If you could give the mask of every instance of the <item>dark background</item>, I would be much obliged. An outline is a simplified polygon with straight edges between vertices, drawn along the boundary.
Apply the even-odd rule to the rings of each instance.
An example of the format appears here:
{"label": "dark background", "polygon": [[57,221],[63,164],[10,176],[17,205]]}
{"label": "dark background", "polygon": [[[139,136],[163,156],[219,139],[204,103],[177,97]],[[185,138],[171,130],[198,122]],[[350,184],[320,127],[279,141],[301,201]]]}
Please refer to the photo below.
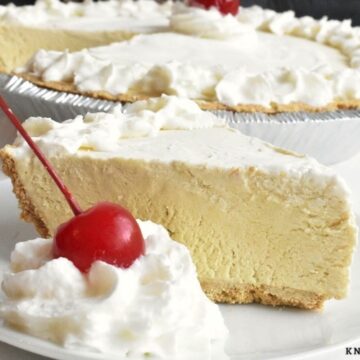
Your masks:
{"label": "dark background", "polygon": [[[278,11],[283,11],[291,9],[295,11],[298,16],[309,15],[319,18],[326,15],[330,18],[339,19],[346,19],[351,18],[354,25],[360,25],[360,0],[241,0],[241,5],[248,6],[255,4],[268,8],[271,8]],[[31,4],[35,1],[27,0],[14,0],[12,1],[0,0],[0,4],[5,4],[9,2],[13,2],[17,4]]]}

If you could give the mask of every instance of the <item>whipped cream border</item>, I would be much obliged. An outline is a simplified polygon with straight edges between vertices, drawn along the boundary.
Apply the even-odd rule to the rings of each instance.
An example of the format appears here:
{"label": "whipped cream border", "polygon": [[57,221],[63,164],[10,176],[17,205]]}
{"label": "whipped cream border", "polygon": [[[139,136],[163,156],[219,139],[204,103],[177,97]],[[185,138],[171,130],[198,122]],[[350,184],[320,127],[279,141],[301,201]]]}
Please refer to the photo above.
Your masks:
{"label": "whipped cream border", "polygon": [[[302,38],[335,48],[349,58],[349,69],[337,71],[324,67],[311,70],[285,68],[254,74],[242,69],[226,72],[216,69],[209,69],[197,65],[185,64],[175,61],[161,65],[147,65],[138,63],[124,66],[97,59],[87,49],[77,53],[42,51],[36,53],[25,68],[19,69],[19,72],[29,72],[45,81],[70,82],[81,92],[89,92],[104,91],[112,95],[132,93],[154,96],[161,94],[177,95],[199,100],[215,101],[232,107],[240,105],[260,105],[270,109],[273,103],[284,105],[301,103],[316,107],[323,107],[335,101],[348,102],[360,100],[360,29],[351,26],[351,20],[340,21],[324,18],[317,20],[309,16],[297,18],[292,11],[281,13],[255,6],[248,8],[242,8],[236,18],[230,15],[219,17],[215,9],[205,10],[177,4],[173,8],[170,18],[170,29],[176,32],[185,29],[187,34],[200,37],[230,40],[242,34],[246,37],[246,31],[256,30],[268,32],[281,36],[288,35]],[[287,94],[277,91],[282,86],[292,89]],[[84,68],[92,66],[92,75],[84,74]],[[191,86],[184,87],[184,83],[188,83],[191,78]],[[198,33],[203,27],[206,31]],[[235,18],[241,26],[236,25]]]}

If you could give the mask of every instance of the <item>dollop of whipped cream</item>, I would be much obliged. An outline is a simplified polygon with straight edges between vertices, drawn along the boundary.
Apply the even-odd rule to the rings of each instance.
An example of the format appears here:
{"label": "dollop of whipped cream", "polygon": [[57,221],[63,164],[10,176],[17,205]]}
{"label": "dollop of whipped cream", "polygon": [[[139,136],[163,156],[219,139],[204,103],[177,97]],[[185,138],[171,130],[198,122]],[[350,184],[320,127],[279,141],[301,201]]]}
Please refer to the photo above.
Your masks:
{"label": "dollop of whipped cream", "polygon": [[238,21],[237,18],[230,14],[223,16],[217,9],[213,8],[208,10],[196,7],[187,6],[183,4],[179,3],[178,4],[174,4],[170,18],[170,27],[173,31],[190,35],[207,38],[220,39],[236,38],[237,41],[241,41],[241,46],[248,47],[255,46],[257,38],[255,28],[249,25]]}
{"label": "dollop of whipped cream", "polygon": [[8,324],[37,337],[52,341],[70,349],[78,348],[115,355],[122,358],[132,358],[144,356],[153,356],[161,358],[192,359],[210,359],[213,342],[223,343],[228,333],[218,306],[207,299],[200,286],[190,254],[186,247],[172,240],[162,226],[149,222],[138,221],[145,240],[146,254],[138,259],[129,269],[122,269],[97,260],[87,274],[83,274],[68,260],[64,258],[52,259],[52,240],[39,238],[17,244],[11,256],[11,272],[4,276],[2,288],[7,297],[0,305],[0,315]]}
{"label": "dollop of whipped cream", "polygon": [[[224,120],[220,119],[210,112],[202,111],[196,103],[188,99],[164,95],[159,98],[153,98],[127,105],[123,110],[121,106],[115,107],[111,113],[90,113],[59,123],[48,118],[34,117],[27,119],[23,125],[33,139],[47,154],[66,153],[75,153],[79,150],[106,151],[116,151],[120,140],[126,138],[156,136],[160,131],[173,130],[189,130],[206,128],[221,127],[225,126]],[[27,151],[28,147],[20,135],[15,142],[18,146],[18,151]]]}
{"label": "dollop of whipped cream", "polygon": [[172,4],[171,0],[169,0],[161,4],[155,1],[141,0],[134,1],[132,0],[116,0],[100,1],[86,0],[81,3],[77,3],[71,2],[65,3],[59,0],[37,0],[34,5],[22,6],[16,6],[12,4],[5,6],[0,6],[0,21],[3,21],[28,25],[37,26],[43,24],[47,24],[48,26],[63,27],[67,20],[80,20],[88,18],[98,18],[100,13],[102,18],[112,19],[129,17],[135,19],[142,19],[152,17],[168,17],[171,12]]}
{"label": "dollop of whipped cream", "polygon": [[334,96],[333,90],[329,80],[321,74],[315,71],[310,72],[303,69],[294,70],[286,69],[280,69],[277,71],[258,73],[250,73],[243,70],[235,71],[228,73],[218,84],[216,88],[217,99],[221,102],[231,106],[235,106],[240,103],[245,104],[261,105],[266,107],[273,102],[280,104],[303,103],[316,107],[330,103]]}

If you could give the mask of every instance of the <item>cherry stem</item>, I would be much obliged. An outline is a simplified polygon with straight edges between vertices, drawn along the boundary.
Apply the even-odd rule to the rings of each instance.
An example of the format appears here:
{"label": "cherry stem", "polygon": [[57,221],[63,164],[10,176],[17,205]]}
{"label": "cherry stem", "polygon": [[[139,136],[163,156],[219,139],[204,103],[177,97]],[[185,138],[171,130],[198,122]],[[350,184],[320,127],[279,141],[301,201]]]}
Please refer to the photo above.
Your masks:
{"label": "cherry stem", "polygon": [[35,143],[27,132],[24,128],[21,123],[10,108],[3,98],[0,95],[0,107],[8,118],[12,123],[24,139],[40,161],[44,166],[48,173],[52,178],[60,190],[63,194],[75,216],[76,216],[82,213],[82,211],[79,205],[71,193],[65,185],[51,164],[40,149]]}

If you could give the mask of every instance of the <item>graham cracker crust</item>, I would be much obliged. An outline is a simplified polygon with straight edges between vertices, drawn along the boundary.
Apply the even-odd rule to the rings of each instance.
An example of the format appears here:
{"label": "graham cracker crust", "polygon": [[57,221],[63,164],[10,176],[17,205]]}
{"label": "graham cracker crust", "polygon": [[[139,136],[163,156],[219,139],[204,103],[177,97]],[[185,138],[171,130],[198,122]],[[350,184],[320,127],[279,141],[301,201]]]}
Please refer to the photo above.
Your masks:
{"label": "graham cracker crust", "polygon": [[[301,111],[310,112],[322,112],[340,110],[350,110],[360,108],[360,100],[342,101],[335,101],[323,107],[316,107],[303,103],[280,104],[272,103],[270,108],[259,105],[248,105],[242,104],[235,106],[228,106],[215,101],[193,100],[199,105],[201,109],[213,111],[218,110],[223,110],[237,112],[260,112],[270,114],[274,114],[284,112],[297,112]],[[31,74],[25,73],[15,74],[14,75],[19,76],[26,80],[31,82],[36,85],[47,89],[87,96],[99,99],[120,102],[134,102],[140,100],[145,100],[150,98],[150,96],[128,93],[124,94],[114,95],[104,91],[92,92],[80,92],[72,83],[62,82],[47,82]]]}
{"label": "graham cracker crust", "polygon": [[312,292],[294,289],[287,287],[282,288],[263,285],[242,284],[228,283],[210,280],[202,281],[200,278],[201,285],[204,291],[209,298],[216,303],[233,304],[245,304],[256,303],[273,306],[282,306],[293,307],[308,310],[321,310],[326,299],[325,296]]}
{"label": "graham cracker crust", "polygon": [[40,216],[37,212],[28,196],[24,187],[21,181],[18,176],[16,169],[15,162],[11,156],[3,149],[0,152],[0,158],[2,161],[2,169],[5,174],[11,179],[13,187],[13,192],[16,196],[18,200],[19,206],[21,212],[20,217],[25,221],[34,224],[37,231],[41,236],[46,238],[50,237],[50,233]]}
{"label": "graham cracker crust", "polygon": [[[317,310],[321,309],[326,298],[322,295],[311,292],[289,288],[281,288],[262,285],[258,286],[249,284],[245,284],[227,283],[222,281],[208,280],[200,279],[203,290],[210,299],[217,303],[236,304],[242,304],[257,303],[274,306],[287,306],[310,310]],[[43,237],[51,237],[50,232],[36,210],[27,194],[24,186],[17,173],[15,162],[9,153],[2,149],[0,152],[0,159],[3,161],[2,168],[5,174],[10,177],[13,185],[13,191],[19,202],[19,206],[21,210],[21,218],[27,222],[34,224],[38,233]]]}

